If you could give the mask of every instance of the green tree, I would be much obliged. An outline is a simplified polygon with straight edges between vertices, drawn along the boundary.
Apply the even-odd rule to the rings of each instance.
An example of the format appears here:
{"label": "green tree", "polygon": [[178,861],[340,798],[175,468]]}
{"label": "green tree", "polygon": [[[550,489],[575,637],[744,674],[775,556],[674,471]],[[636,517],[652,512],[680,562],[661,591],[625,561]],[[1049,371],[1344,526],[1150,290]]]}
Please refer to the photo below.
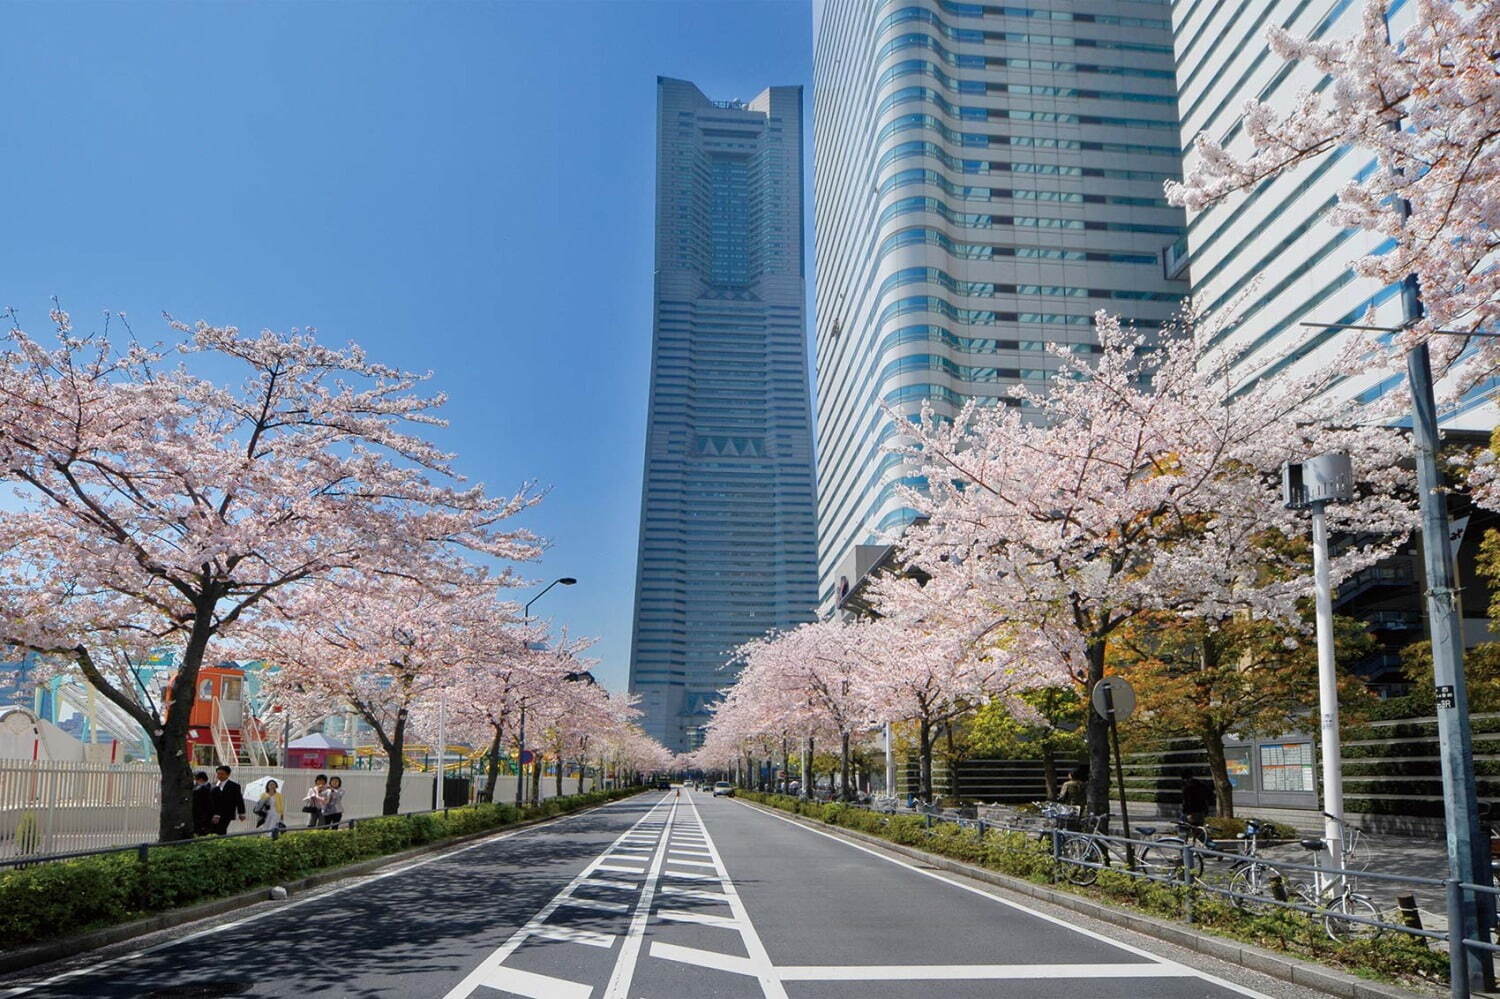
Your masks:
{"label": "green tree", "polygon": [[[1131,721],[1147,738],[1168,738],[1187,734],[1201,741],[1207,756],[1220,816],[1233,817],[1233,798],[1224,748],[1226,735],[1274,735],[1287,730],[1315,709],[1318,698],[1317,651],[1313,639],[1276,622],[1240,616],[1214,623],[1164,613],[1148,616],[1130,627],[1115,646],[1114,668],[1131,680],[1138,697],[1137,715]],[[1347,618],[1335,618],[1336,660],[1343,664],[1368,654],[1374,643],[1361,623]],[[1372,697],[1359,677],[1339,671],[1340,710],[1350,719],[1367,712]]]}
{"label": "green tree", "polygon": [[1018,697],[1035,712],[1035,718],[1018,718],[1003,702],[993,701],[978,710],[968,723],[965,741],[968,749],[974,756],[1007,759],[1040,759],[1043,763],[1047,798],[1057,798],[1059,784],[1056,763],[1061,758],[1082,759],[1086,751],[1083,727],[1085,706],[1076,687],[1068,686],[1053,686],[1024,692]]}

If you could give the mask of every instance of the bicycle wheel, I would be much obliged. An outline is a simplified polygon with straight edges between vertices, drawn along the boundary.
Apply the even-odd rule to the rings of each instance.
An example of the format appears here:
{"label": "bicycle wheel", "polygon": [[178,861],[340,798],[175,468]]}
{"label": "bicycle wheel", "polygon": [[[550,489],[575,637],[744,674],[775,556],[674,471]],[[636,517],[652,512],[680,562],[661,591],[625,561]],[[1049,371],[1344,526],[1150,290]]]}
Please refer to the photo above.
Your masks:
{"label": "bicycle wheel", "polygon": [[1072,834],[1063,838],[1059,846],[1059,858],[1065,866],[1064,876],[1070,883],[1080,886],[1092,885],[1098,878],[1098,867],[1082,865],[1104,865],[1104,855],[1099,845],[1092,837],[1076,834]]}
{"label": "bicycle wheel", "polygon": [[[1182,881],[1184,847],[1188,844],[1181,837],[1167,836],[1157,838],[1139,849],[1137,860],[1138,866],[1149,875],[1167,880]],[[1195,853],[1192,857],[1192,876],[1201,878],[1205,869],[1202,855]]]}
{"label": "bicycle wheel", "polygon": [[1349,914],[1368,919],[1380,919],[1380,910],[1368,896],[1352,892],[1347,892],[1328,903],[1328,914],[1324,919],[1324,927],[1330,939],[1340,942],[1356,939],[1374,939],[1383,933],[1383,927],[1340,917],[1340,914]]}
{"label": "bicycle wheel", "polygon": [[[1232,874],[1229,883],[1232,904],[1241,911],[1253,915],[1264,914],[1275,910],[1276,906],[1270,903],[1274,898],[1272,880],[1282,878],[1281,873],[1271,865],[1256,861],[1239,866]],[[1265,898],[1267,902],[1258,902],[1255,898]],[[1254,898],[1237,896],[1254,896]]]}

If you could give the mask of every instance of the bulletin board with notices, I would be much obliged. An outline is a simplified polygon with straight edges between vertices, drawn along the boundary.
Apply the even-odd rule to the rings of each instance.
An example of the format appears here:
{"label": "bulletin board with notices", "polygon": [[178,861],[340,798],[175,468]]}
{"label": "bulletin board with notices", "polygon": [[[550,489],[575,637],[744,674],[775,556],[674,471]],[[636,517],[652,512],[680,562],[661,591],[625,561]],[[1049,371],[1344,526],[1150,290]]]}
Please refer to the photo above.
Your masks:
{"label": "bulletin board with notices", "polygon": [[1314,774],[1314,748],[1312,742],[1289,742],[1274,744],[1263,744],[1259,745],[1261,780],[1261,790],[1268,792],[1311,792],[1316,790]]}

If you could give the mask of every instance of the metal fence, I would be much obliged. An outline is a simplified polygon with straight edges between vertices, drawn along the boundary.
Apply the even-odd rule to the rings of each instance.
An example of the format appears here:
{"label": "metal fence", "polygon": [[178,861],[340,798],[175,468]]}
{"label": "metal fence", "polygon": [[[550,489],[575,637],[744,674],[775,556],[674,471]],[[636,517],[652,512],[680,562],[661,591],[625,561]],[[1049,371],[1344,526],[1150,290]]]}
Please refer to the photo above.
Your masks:
{"label": "metal fence", "polygon": [[[0,761],[0,858],[36,857],[154,841],[157,837],[160,809],[160,781],[158,769],[150,764],[114,764],[13,761]],[[345,820],[381,815],[387,774],[379,770],[330,770],[321,772],[343,779]],[[235,767],[234,778],[243,787],[262,777],[277,778],[286,802],[288,826],[304,825],[308,817],[299,812],[301,801],[317,771],[287,767]],[[433,808],[434,773],[408,772],[402,776],[399,811],[406,812]],[[515,777],[499,777],[495,798],[499,802],[515,800]],[[254,815],[231,824],[231,832],[252,831],[256,822]],[[553,780],[542,780],[542,797],[553,796]],[[576,781],[568,780],[564,793],[576,790]],[[593,780],[585,780],[585,790],[593,788]],[[247,813],[255,802],[247,801]]]}

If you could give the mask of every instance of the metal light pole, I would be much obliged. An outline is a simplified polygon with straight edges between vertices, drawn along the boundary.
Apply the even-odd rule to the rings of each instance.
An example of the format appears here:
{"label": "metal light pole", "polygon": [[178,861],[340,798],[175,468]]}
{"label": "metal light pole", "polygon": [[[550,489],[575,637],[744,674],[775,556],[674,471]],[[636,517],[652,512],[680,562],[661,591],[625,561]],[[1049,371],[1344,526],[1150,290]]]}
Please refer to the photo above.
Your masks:
{"label": "metal light pole", "polygon": [[[526,736],[525,731],[526,705],[524,695],[520,707],[518,731],[517,781],[515,803],[519,808],[523,802],[523,793],[525,784],[523,766],[521,762],[521,756],[525,751]],[[573,577],[561,577],[551,582],[525,604],[523,610],[523,621],[530,621],[530,607],[554,586],[558,585],[571,586],[577,584],[577,579]],[[537,765],[534,759],[533,766]]]}
{"label": "metal light pole", "polygon": [[1288,509],[1310,509],[1313,547],[1316,631],[1323,785],[1322,805],[1328,854],[1336,867],[1341,862],[1343,807],[1339,710],[1333,627],[1332,590],[1330,577],[1326,506],[1332,502],[1346,502],[1353,498],[1353,461],[1346,455],[1331,452],[1298,464],[1289,464],[1283,468],[1283,500]]}

